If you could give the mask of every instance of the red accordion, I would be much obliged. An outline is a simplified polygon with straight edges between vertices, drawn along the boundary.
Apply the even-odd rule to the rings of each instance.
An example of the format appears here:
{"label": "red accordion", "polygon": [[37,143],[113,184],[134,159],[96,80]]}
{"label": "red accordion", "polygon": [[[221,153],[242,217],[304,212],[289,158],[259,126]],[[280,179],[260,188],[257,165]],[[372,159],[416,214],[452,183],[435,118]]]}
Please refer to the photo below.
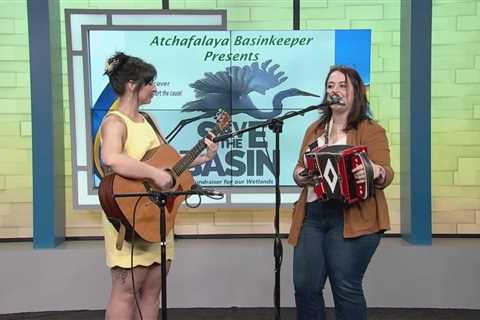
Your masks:
{"label": "red accordion", "polygon": [[[306,172],[309,175],[319,176],[318,183],[314,186],[314,190],[319,200],[339,200],[345,203],[351,204],[366,199],[374,193],[374,177],[373,168],[371,163],[367,156],[367,150],[366,146],[337,145],[330,145],[317,148],[313,148],[305,154],[306,160]],[[357,183],[352,170],[363,163],[366,178],[364,183]]]}

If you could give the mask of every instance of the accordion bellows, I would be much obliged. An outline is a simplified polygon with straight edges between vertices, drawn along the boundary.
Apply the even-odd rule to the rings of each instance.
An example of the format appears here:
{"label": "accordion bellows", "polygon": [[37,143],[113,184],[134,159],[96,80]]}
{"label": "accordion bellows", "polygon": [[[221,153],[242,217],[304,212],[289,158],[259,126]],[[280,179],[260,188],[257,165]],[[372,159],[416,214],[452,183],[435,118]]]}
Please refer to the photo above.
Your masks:
{"label": "accordion bellows", "polygon": [[[313,188],[318,200],[324,201],[329,200],[338,200],[348,204],[352,204],[356,202],[364,200],[374,194],[374,177],[373,168],[370,160],[368,159],[366,146],[338,145],[331,145],[313,149],[305,154],[306,160],[306,170],[309,175],[316,175],[319,177],[318,182]],[[352,171],[355,167],[363,165],[366,178],[364,183],[357,183]]]}

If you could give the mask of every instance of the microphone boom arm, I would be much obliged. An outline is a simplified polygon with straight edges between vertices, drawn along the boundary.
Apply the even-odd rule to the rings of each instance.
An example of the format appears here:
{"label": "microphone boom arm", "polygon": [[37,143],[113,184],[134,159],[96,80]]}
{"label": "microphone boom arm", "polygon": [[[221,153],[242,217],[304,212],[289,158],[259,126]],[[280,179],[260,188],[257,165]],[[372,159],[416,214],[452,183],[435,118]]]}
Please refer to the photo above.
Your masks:
{"label": "microphone boom arm", "polygon": [[284,120],[298,115],[303,115],[308,112],[315,110],[318,110],[320,107],[329,106],[336,103],[334,102],[326,102],[326,103],[315,105],[310,106],[300,110],[296,111],[287,112],[287,113],[281,116],[266,120],[257,125],[250,127],[245,128],[237,131],[231,132],[230,133],[218,136],[213,139],[213,142],[218,142],[223,141],[236,136],[243,134],[243,133],[263,127],[270,127],[277,123],[283,123]]}

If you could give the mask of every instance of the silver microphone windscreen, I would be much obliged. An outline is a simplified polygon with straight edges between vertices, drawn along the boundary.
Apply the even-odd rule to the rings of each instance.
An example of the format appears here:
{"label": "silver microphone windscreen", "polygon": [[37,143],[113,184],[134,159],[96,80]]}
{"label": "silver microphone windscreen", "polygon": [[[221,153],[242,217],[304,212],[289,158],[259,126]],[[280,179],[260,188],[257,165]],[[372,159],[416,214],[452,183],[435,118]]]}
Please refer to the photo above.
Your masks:
{"label": "silver microphone windscreen", "polygon": [[333,96],[329,96],[329,100],[330,104],[334,105],[332,104],[344,105],[343,101],[342,103],[342,98],[336,95],[331,95]]}
{"label": "silver microphone windscreen", "polygon": [[204,187],[196,183],[191,186],[191,190],[198,192],[198,194],[202,195],[211,196],[223,196],[225,195],[221,192],[211,189],[204,188]]}

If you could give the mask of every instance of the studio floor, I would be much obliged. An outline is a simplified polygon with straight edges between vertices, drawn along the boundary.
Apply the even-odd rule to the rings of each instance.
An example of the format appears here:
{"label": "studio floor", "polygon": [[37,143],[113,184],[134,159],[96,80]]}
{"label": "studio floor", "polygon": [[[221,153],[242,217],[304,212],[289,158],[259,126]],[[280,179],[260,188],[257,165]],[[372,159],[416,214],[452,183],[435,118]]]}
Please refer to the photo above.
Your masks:
{"label": "studio floor", "polygon": [[[173,320],[266,320],[274,319],[273,309],[269,308],[194,308],[190,309],[168,309],[168,319]],[[369,320],[476,320],[480,319],[480,310],[440,309],[410,309],[388,308],[374,308],[369,310]],[[89,311],[85,310],[83,311],[65,311],[30,313],[18,313],[14,314],[0,315],[0,320],[104,320],[104,310]],[[286,320],[292,320],[296,319],[294,308],[281,308],[281,319]],[[327,314],[327,320],[334,320],[335,318],[333,309],[328,309]]]}

